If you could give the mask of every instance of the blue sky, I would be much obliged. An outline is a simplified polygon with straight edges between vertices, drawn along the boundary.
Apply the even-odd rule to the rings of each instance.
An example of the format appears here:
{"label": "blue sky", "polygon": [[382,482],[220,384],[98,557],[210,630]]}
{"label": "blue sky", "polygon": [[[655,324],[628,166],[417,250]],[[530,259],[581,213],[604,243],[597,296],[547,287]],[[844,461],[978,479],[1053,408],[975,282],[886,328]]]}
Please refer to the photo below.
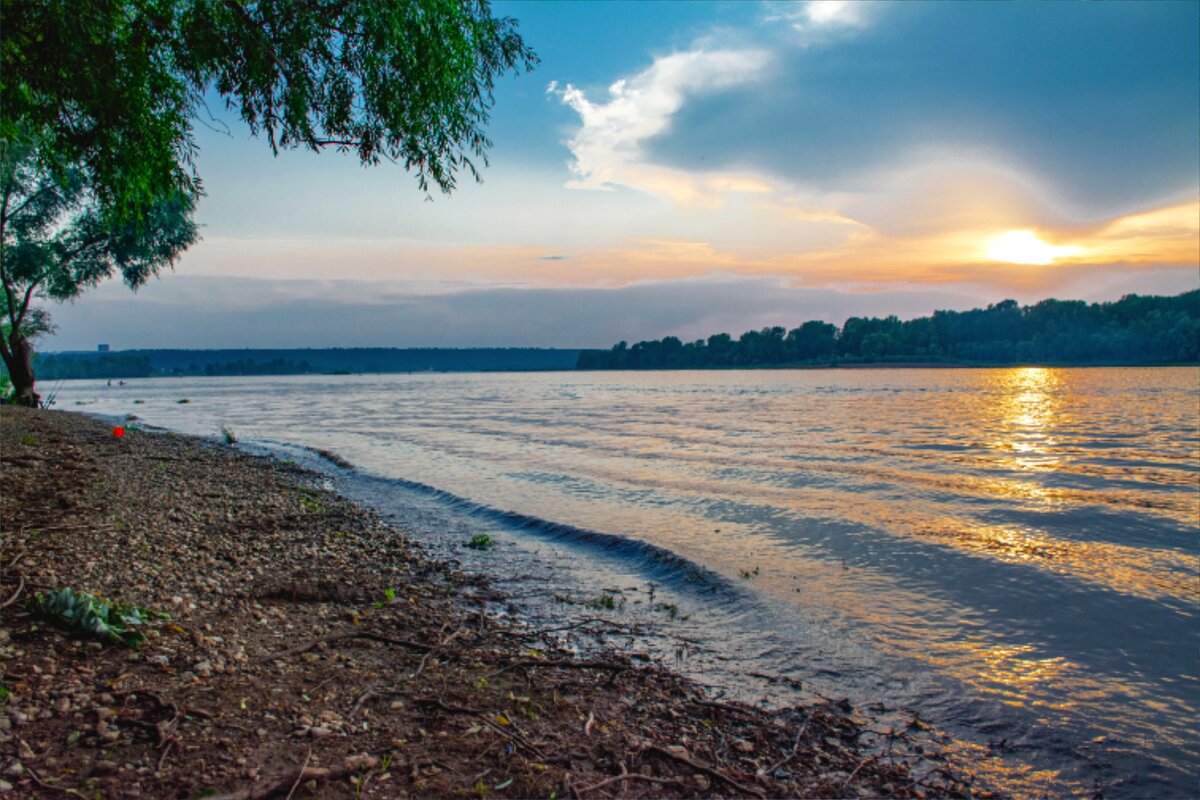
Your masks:
{"label": "blue sky", "polygon": [[533,73],[501,82],[489,132],[495,143],[482,185],[465,179],[454,196],[426,198],[399,166],[361,167],[350,157],[294,151],[276,158],[216,104],[217,130],[198,124],[199,168],[208,192],[198,212],[203,238],[172,271],[134,295],[119,284],[108,284],[53,312],[61,330],[43,345],[51,349],[115,347],[594,345],[674,334],[687,337],[823,318],[838,324],[853,313],[914,315],[1014,298],[1028,302],[1048,296],[1113,299],[1128,291],[1174,293],[1200,284],[1200,3],[504,3],[493,10],[514,18],[543,61]]}

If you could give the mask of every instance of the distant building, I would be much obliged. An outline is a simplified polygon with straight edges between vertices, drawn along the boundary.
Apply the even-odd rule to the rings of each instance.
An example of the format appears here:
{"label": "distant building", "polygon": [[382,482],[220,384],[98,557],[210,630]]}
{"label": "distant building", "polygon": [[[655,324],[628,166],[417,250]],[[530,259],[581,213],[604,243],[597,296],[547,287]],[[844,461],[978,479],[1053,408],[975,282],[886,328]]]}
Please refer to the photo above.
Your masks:
{"label": "distant building", "polygon": [[110,352],[110,344],[98,344],[98,352]]}

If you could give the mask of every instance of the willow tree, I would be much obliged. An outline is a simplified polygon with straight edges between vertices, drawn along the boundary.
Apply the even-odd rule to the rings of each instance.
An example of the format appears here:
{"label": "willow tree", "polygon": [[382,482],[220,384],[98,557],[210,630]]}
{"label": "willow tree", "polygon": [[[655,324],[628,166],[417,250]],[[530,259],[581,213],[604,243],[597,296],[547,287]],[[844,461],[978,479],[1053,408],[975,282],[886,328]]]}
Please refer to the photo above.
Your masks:
{"label": "willow tree", "polygon": [[37,135],[25,135],[0,144],[0,290],[3,296],[3,319],[0,352],[11,379],[16,402],[34,407],[39,403],[31,357],[31,340],[51,328],[46,310],[33,304],[36,299],[68,300],[76,297],[84,290],[118,273],[133,289],[170,264],[198,237],[192,217],[193,197],[181,191],[164,197],[135,219],[123,221],[109,213],[86,180],[85,171],[72,167],[45,169]]}
{"label": "willow tree", "polygon": [[109,229],[144,226],[151,215],[182,201],[194,202],[203,192],[195,164],[194,122],[210,114],[209,99],[224,103],[277,153],[283,148],[336,149],[353,154],[366,166],[393,161],[414,174],[422,191],[452,192],[462,171],[477,179],[491,144],[485,132],[499,77],[532,68],[538,59],[517,34],[514,20],[493,17],[485,0],[17,0],[0,0],[0,141],[17,143],[25,131],[38,131],[36,163],[42,178],[65,186],[83,185]]}

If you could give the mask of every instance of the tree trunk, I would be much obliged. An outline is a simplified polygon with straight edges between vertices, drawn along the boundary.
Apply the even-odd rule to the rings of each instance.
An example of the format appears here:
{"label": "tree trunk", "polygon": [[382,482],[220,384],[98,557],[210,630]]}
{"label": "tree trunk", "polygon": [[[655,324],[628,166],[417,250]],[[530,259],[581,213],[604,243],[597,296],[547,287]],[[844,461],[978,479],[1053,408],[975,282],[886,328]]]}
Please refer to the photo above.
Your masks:
{"label": "tree trunk", "polygon": [[4,353],[4,360],[14,389],[14,403],[34,408],[40,406],[41,398],[34,390],[35,377],[31,361],[31,350],[26,339],[18,334],[13,334],[9,340],[11,355]]}

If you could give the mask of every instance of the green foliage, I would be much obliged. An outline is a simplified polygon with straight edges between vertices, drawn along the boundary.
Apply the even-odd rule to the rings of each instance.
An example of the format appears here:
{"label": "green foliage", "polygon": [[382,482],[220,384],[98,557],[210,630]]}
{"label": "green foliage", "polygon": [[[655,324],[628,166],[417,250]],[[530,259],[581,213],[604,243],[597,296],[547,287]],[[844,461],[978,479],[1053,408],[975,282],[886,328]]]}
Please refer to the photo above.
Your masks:
{"label": "green foliage", "polygon": [[337,0],[236,2],[217,0],[44,0],[37,2],[4,1],[4,40],[0,52],[0,137],[9,139],[22,123],[46,132],[47,164],[77,164],[101,203],[116,210],[122,220],[136,219],[172,193],[196,197],[201,187],[194,166],[193,118],[206,113],[204,93],[213,89],[274,150],[301,147],[316,151],[328,147],[354,152],[365,165],[389,159],[415,172],[421,186],[451,191],[460,168],[476,175],[472,157],[484,158],[490,143],[481,130],[488,120],[497,77],[534,66],[537,57],[523,43],[512,20],[492,17],[487,0],[414,0],[392,3]]}
{"label": "green foliage", "polygon": [[83,592],[77,592],[70,588],[63,588],[45,594],[39,593],[29,602],[29,609],[32,613],[72,632],[113,643],[121,643],[136,649],[146,638],[141,632],[133,629],[157,618],[166,618],[167,615],[128,604],[120,604]]}
{"label": "green foliage", "polygon": [[33,304],[36,299],[69,300],[118,272],[133,289],[172,263],[197,237],[197,229],[191,218],[195,198],[179,191],[162,195],[135,220],[122,222],[102,201],[96,186],[89,182],[87,172],[76,165],[60,163],[50,151],[46,132],[24,124],[6,124],[0,144],[0,283],[3,289],[4,336],[0,337],[0,352],[20,402],[35,405],[30,341],[51,329],[48,312]]}
{"label": "green foliage", "polygon": [[[605,594],[588,602],[586,606],[599,610],[615,610],[619,604],[613,595]],[[625,605],[622,599],[621,605]]]}
{"label": "green foliage", "polygon": [[894,316],[883,318],[850,317],[841,328],[821,321],[809,321],[788,332],[782,326],[747,332],[736,340],[724,333],[686,344],[674,337],[628,345],[623,341],[607,351],[581,351],[577,365],[581,369],[727,368],[842,363],[968,362],[985,364],[1192,363],[1200,360],[1200,289],[1170,297],[1128,295],[1113,303],[1092,303],[1048,299],[1024,308],[1011,300],[968,311],[936,311],[932,316],[903,321]]}
{"label": "green foliage", "polygon": [[219,431],[224,441],[228,445],[232,445],[237,443],[238,439],[232,429],[227,426],[221,425]]}
{"label": "green foliage", "polygon": [[0,272],[8,328],[0,338],[0,351],[22,404],[37,405],[29,341],[50,326],[44,310],[31,305],[33,299],[67,300],[117,272],[134,289],[174,261],[198,236],[190,215],[203,188],[195,167],[194,118],[209,113],[204,96],[214,89],[257,135],[265,135],[273,152],[298,147],[354,152],[364,165],[390,160],[415,173],[421,189],[453,190],[460,169],[480,177],[473,158],[485,163],[490,143],[485,133],[497,77],[534,66],[537,60],[508,18],[493,18],[487,0],[408,0],[404,2],[185,0],[3,0],[0,72]]}
{"label": "green foliage", "polygon": [[476,534],[467,542],[466,546],[471,549],[482,550],[490,549],[495,543],[493,539],[487,534]]}
{"label": "green foliage", "polygon": [[[136,288],[176,259],[197,237],[197,229],[191,218],[195,196],[177,191],[164,193],[146,205],[137,220],[122,221],[99,198],[99,192],[84,169],[74,164],[57,162],[45,132],[25,125],[6,132],[0,148],[0,187],[3,191],[4,249],[3,259],[4,285],[17,309],[26,302],[29,290],[56,301],[75,299],[81,292],[118,272],[130,286]],[[24,310],[19,325],[10,307],[7,324],[30,335],[47,326]]]}
{"label": "green foliage", "polygon": [[384,592],[384,600],[380,601],[376,601],[373,605],[377,608],[381,608],[395,601],[397,594],[394,588],[388,587]]}

